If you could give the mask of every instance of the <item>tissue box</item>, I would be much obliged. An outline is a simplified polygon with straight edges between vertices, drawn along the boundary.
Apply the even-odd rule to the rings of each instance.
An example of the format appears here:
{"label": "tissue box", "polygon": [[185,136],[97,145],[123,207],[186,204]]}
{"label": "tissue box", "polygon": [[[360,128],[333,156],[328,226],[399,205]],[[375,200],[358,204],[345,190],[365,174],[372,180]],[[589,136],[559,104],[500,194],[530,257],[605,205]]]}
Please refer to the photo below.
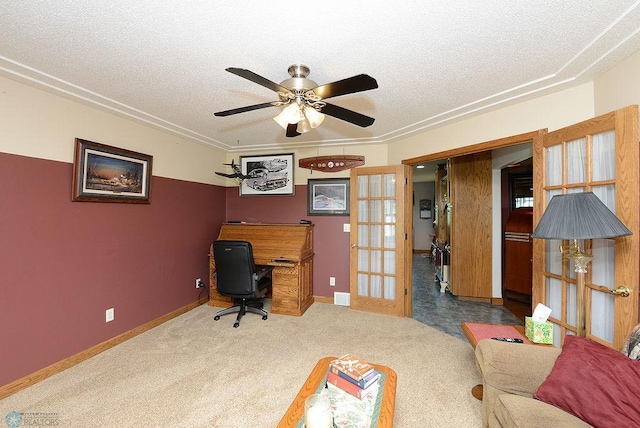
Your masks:
{"label": "tissue box", "polygon": [[553,324],[549,322],[539,322],[535,321],[530,317],[525,317],[525,334],[528,339],[535,343],[549,344],[553,344]]}

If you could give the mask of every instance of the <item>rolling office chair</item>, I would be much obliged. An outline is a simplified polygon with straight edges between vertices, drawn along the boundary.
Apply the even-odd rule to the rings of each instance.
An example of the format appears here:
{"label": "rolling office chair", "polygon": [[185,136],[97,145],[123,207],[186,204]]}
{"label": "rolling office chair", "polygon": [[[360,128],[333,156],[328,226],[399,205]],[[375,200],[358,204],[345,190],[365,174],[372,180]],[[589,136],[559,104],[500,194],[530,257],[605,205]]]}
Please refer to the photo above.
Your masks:
{"label": "rolling office chair", "polygon": [[218,293],[234,299],[234,306],[218,311],[214,317],[217,322],[223,314],[238,313],[234,327],[238,327],[242,317],[247,311],[261,315],[263,320],[267,319],[267,313],[263,308],[263,302],[259,299],[263,299],[268,289],[271,285],[271,278],[266,275],[273,269],[267,266],[258,271],[255,265],[251,243],[243,241],[218,240],[213,243],[214,258],[216,270],[216,286]]}

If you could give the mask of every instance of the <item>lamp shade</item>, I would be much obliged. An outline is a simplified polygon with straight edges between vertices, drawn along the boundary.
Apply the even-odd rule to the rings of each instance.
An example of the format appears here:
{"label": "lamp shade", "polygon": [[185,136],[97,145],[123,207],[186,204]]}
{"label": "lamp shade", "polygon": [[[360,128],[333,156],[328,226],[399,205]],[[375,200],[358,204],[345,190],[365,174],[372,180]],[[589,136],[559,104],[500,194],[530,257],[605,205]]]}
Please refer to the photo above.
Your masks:
{"label": "lamp shade", "polygon": [[312,129],[310,125],[308,119],[304,118],[297,123],[296,131],[301,134],[308,132]]}
{"label": "lamp shade", "polygon": [[305,106],[304,109],[304,114],[308,120],[311,128],[315,128],[323,122],[325,115],[319,112],[313,107]]}
{"label": "lamp shade", "polygon": [[286,130],[289,124],[293,124],[297,123],[304,118],[300,106],[295,102],[290,104],[285,108],[283,109],[281,113],[277,115],[274,119],[282,128]]}
{"label": "lamp shade", "polygon": [[570,240],[585,239],[612,238],[633,234],[593,192],[583,192],[568,194],[556,195],[552,198],[532,235],[533,238]]}

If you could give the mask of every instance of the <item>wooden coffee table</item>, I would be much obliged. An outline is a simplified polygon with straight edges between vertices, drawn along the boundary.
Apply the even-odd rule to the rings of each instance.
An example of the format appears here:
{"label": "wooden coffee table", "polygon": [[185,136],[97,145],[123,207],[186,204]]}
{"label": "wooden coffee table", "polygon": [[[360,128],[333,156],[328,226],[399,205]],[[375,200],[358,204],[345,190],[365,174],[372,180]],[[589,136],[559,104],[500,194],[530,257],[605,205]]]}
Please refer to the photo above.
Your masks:
{"label": "wooden coffee table", "polygon": [[[296,427],[302,418],[304,413],[304,400],[309,396],[315,393],[326,376],[330,362],[338,357],[325,357],[318,362],[281,420],[277,427],[282,428]],[[384,428],[393,426],[393,421],[395,402],[395,394],[397,382],[397,375],[393,370],[386,366],[370,363],[374,368],[380,372],[384,372],[386,376],[384,383],[382,400],[378,422],[378,427]]]}

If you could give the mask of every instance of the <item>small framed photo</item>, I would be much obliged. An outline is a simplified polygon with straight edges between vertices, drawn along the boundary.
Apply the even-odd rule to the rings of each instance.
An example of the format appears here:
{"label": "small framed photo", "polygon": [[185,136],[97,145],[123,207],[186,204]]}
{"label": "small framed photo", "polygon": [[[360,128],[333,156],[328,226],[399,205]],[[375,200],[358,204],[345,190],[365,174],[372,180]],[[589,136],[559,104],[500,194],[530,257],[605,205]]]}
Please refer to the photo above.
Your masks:
{"label": "small framed photo", "polygon": [[150,203],[150,184],[152,173],[152,156],[85,140],[76,138],[73,174],[73,184],[72,201],[93,202]]}
{"label": "small framed photo", "polygon": [[432,217],[432,212],[431,214],[432,206],[432,201],[429,199],[423,199],[421,200],[420,201],[420,218],[424,219],[428,219]]}
{"label": "small framed photo", "polygon": [[240,196],[257,195],[293,195],[295,190],[294,179],[294,157],[293,153],[285,154],[253,156],[240,157],[240,165],[241,171],[244,176],[240,186]]}
{"label": "small framed photo", "polygon": [[336,179],[308,179],[308,215],[319,215],[350,216],[350,180],[347,178],[338,178]]}

